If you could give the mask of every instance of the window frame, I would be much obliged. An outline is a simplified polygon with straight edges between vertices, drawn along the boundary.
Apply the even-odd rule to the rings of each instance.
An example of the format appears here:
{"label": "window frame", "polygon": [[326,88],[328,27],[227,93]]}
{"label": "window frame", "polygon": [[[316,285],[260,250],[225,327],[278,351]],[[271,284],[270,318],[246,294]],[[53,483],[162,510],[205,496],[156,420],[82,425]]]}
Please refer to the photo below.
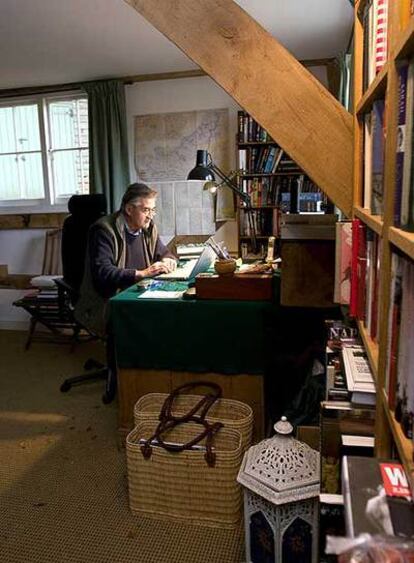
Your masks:
{"label": "window frame", "polygon": [[[2,200],[0,197],[0,215],[28,213],[59,213],[67,211],[67,203],[70,197],[56,197],[54,193],[53,184],[53,175],[52,154],[58,151],[51,149],[51,138],[50,121],[48,113],[49,103],[63,101],[67,99],[87,99],[87,94],[81,90],[74,90],[65,92],[53,92],[45,94],[38,94],[27,96],[6,98],[0,100],[0,107],[13,107],[25,105],[37,105],[40,141],[40,148],[42,167],[44,186],[44,198],[36,199],[14,200]],[[75,147],[84,150],[89,147]]]}

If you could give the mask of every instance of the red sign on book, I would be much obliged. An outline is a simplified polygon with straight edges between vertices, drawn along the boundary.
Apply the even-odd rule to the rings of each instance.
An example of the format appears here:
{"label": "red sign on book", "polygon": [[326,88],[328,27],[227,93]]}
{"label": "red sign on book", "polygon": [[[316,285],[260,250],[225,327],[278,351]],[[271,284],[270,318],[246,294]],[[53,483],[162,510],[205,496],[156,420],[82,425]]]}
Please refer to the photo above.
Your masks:
{"label": "red sign on book", "polygon": [[407,477],[401,464],[395,463],[379,463],[386,496],[393,496],[411,498],[411,494],[409,489]]}

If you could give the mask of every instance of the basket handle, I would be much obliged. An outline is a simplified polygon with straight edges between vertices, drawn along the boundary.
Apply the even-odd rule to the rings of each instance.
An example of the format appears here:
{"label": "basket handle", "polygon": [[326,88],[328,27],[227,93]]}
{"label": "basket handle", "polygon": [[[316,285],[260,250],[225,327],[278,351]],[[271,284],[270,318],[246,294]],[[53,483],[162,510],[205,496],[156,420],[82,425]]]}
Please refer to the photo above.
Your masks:
{"label": "basket handle", "polygon": [[[210,424],[204,419],[200,419],[198,416],[189,418],[183,422],[175,420],[161,421],[158,425],[154,433],[141,447],[142,454],[145,459],[149,459],[152,454],[152,447],[151,442],[156,439],[157,445],[170,452],[181,452],[190,449],[206,437],[206,451],[204,457],[209,467],[214,467],[216,460],[216,455],[212,448],[214,435],[223,427],[223,423],[217,422]],[[180,424],[184,424],[188,422],[192,422],[204,426],[204,430],[187,442],[183,444],[169,444],[164,441],[162,434],[171,430]]]}
{"label": "basket handle", "polygon": [[[208,411],[215,401],[222,397],[222,388],[217,384],[212,382],[200,381],[195,381],[182,384],[174,389],[165,400],[160,412],[159,419],[161,421],[173,420],[177,422],[185,422],[195,415],[201,409],[197,416],[202,420],[204,419]],[[193,390],[198,387],[207,387],[211,389],[211,392],[205,394],[196,404],[193,408],[184,415],[179,417],[173,415],[172,410],[175,398],[184,392]]]}

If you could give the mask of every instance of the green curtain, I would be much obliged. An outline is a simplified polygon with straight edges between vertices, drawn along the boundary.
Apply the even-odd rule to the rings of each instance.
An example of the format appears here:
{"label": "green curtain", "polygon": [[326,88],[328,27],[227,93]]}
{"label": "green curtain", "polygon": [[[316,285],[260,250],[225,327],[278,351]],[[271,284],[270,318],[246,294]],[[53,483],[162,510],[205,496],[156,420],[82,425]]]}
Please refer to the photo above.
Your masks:
{"label": "green curtain", "polygon": [[129,183],[128,149],[126,121],[125,93],[123,83],[118,80],[109,80],[86,83],[82,85],[88,96],[89,113],[90,181],[90,187],[91,193],[104,193],[107,199],[109,211],[114,211],[119,208],[122,196]]}

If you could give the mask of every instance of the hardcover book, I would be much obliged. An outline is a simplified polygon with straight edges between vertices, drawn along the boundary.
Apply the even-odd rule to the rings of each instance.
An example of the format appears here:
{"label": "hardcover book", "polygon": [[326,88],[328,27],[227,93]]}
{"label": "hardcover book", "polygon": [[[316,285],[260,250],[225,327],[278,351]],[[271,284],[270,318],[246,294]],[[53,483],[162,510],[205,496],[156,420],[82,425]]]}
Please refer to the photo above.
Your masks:
{"label": "hardcover book", "polygon": [[406,95],[406,114],[405,137],[405,145],[403,169],[402,189],[401,200],[401,226],[405,228],[409,227],[410,216],[409,211],[411,185],[412,163],[413,139],[413,124],[414,102],[414,62],[411,61],[408,68],[407,86]]}
{"label": "hardcover book", "polygon": [[348,305],[350,304],[351,288],[351,274],[352,268],[351,264],[352,260],[352,222],[338,222],[336,225],[336,241],[335,264],[335,278],[334,301],[337,303]]}
{"label": "hardcover book", "polygon": [[408,64],[402,64],[398,69],[398,114],[396,168],[396,181],[394,199],[394,224],[399,227],[401,220],[401,203],[403,179],[404,161],[404,157],[406,149],[406,142],[405,138],[406,126],[407,83],[408,75]]}
{"label": "hardcover book", "polygon": [[[387,532],[398,536],[413,537],[414,529],[414,518],[411,522],[411,526],[407,530],[407,524],[396,513],[395,504],[390,493],[394,490],[408,490],[407,479],[403,467],[397,462],[357,456],[345,456],[342,465],[342,490],[344,498],[346,531],[349,536],[354,537],[362,533],[368,533],[375,534]],[[413,515],[413,506],[411,498],[399,497],[405,499],[400,503],[405,505],[405,510]],[[380,497],[381,489],[386,496]],[[382,518],[378,516],[380,510]],[[375,498],[379,500],[373,502]]]}
{"label": "hardcover book", "polygon": [[383,177],[384,163],[384,100],[377,100],[373,103],[372,118],[372,185],[371,204],[370,206],[372,214],[382,215],[383,211],[384,187]]}

